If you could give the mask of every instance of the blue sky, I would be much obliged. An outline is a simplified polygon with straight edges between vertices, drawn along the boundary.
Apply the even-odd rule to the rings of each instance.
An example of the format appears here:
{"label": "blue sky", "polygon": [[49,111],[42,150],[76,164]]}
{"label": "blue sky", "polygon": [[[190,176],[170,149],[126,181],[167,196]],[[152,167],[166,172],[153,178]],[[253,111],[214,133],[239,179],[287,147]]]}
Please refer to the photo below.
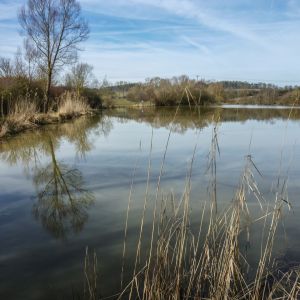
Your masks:
{"label": "blue sky", "polygon": [[[106,75],[110,81],[124,80],[133,81],[142,81],[147,77],[157,76],[166,77],[185,74],[195,78],[198,74],[201,78],[213,80],[236,80],[263,81],[285,85],[300,84],[300,0],[161,0],[80,0],[85,18],[89,21],[91,32],[89,40],[83,44],[84,51],[80,53],[80,60],[94,66],[94,73],[100,80]],[[18,46],[22,44],[22,38],[19,34],[19,26],[16,15],[19,8],[26,1],[20,0],[0,0],[0,56],[12,56]]]}

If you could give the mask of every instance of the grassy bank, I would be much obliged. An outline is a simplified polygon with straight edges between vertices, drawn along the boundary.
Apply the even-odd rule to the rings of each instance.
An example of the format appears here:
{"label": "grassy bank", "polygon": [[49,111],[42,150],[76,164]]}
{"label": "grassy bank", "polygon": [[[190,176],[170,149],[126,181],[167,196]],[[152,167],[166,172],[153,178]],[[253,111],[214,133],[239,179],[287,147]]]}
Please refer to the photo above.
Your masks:
{"label": "grassy bank", "polygon": [[102,99],[103,103],[102,104],[102,108],[106,109],[119,108],[137,108],[150,107],[154,107],[155,105],[149,101],[141,102],[133,101],[126,98],[119,97],[115,97],[113,100],[103,97]]}
{"label": "grassy bank", "polygon": [[47,113],[40,113],[34,102],[22,101],[16,102],[7,116],[3,117],[0,121],[0,138],[1,138],[16,134],[25,130],[32,129],[43,125],[64,122],[71,119],[79,117],[84,115],[93,113],[85,98],[73,93],[67,92],[60,96],[57,102],[57,107],[56,111],[50,111]]}

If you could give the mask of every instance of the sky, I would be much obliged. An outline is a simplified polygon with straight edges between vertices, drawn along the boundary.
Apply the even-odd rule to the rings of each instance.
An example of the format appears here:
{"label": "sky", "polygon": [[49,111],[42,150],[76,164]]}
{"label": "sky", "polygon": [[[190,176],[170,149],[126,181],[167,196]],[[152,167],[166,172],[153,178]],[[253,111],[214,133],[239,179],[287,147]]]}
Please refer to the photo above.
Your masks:
{"label": "sky", "polygon": [[[82,13],[89,23],[91,32],[88,40],[81,45],[84,50],[80,52],[80,61],[91,64],[94,68],[94,73],[100,81],[106,76],[109,81],[114,82],[121,80],[130,81],[142,81],[148,77],[160,76],[165,78],[185,74],[193,78],[202,78],[208,80],[240,80],[254,82],[262,81],[282,85],[300,85],[300,0],[81,0]],[[27,1],[23,0],[0,0],[0,56],[13,57],[18,46],[22,46],[23,38],[20,34],[20,28],[17,17],[18,10]]]}

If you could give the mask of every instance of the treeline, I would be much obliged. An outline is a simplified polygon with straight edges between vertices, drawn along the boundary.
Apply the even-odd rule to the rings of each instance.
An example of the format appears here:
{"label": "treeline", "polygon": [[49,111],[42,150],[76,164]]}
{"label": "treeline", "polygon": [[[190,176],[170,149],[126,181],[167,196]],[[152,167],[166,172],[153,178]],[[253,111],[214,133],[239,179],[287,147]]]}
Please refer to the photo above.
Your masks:
{"label": "treeline", "polygon": [[224,89],[224,97],[223,102],[227,103],[246,104],[271,105],[300,105],[300,88],[296,86],[294,87],[280,87],[272,85],[272,86],[266,84],[266,87],[260,88],[244,88],[246,89],[238,88],[230,88]]}
{"label": "treeline", "polygon": [[84,63],[75,63],[68,73],[62,78],[60,78],[61,84],[57,84],[51,85],[47,95],[46,90],[47,80],[41,68],[35,64],[33,58],[31,60],[25,59],[28,57],[27,48],[24,54],[19,50],[13,59],[0,57],[0,117],[14,113],[21,103],[33,104],[37,113],[41,112],[45,113],[58,110],[59,103],[66,93],[74,92],[82,97],[91,108],[101,108],[101,99],[96,80],[92,72],[92,67]]}
{"label": "treeline", "polygon": [[204,105],[212,103],[215,101],[215,95],[209,92],[205,83],[194,80],[192,80],[187,76],[183,76],[178,77],[174,77],[171,79],[164,79],[157,77],[150,79],[146,80],[145,84],[138,84],[128,90],[128,99],[134,101],[148,101],[152,103],[157,106],[176,105]]}
{"label": "treeline", "polygon": [[215,103],[258,104],[263,104],[272,105],[277,104],[288,105],[299,104],[300,96],[300,87],[279,87],[273,84],[261,83],[252,83],[237,81],[224,81],[214,82],[202,80],[200,81],[188,78],[190,77],[183,75],[178,77],[174,77],[170,79],[156,77],[148,79],[143,83],[130,84],[125,82],[119,83],[106,87],[106,99],[109,99],[110,106],[117,102],[117,98],[123,98],[136,103],[149,103],[156,106],[189,105],[207,105]]}
{"label": "treeline", "polygon": [[277,88],[276,85],[268,83],[261,82],[257,83],[250,83],[246,81],[221,81],[218,83],[222,84],[225,89],[262,89],[273,88]]}
{"label": "treeline", "polygon": [[122,98],[134,103],[141,103],[143,104],[148,103],[155,106],[191,105],[189,106],[200,105],[207,105],[212,104],[222,99],[222,90],[220,84],[209,84],[204,81],[199,81],[192,79],[185,75],[174,77],[170,79],[157,77],[146,79],[144,83],[130,83],[124,82],[106,86],[107,87],[102,87],[101,93],[104,103],[109,103],[109,106],[114,106],[118,99]]}

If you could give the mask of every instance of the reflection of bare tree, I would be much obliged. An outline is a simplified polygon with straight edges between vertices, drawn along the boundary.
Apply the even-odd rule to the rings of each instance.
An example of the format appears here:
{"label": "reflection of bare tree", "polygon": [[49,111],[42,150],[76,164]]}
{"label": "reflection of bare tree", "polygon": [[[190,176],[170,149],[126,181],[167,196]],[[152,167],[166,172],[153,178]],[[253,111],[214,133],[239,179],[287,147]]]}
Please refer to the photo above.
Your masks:
{"label": "reflection of bare tree", "polygon": [[51,160],[50,164],[43,168],[37,168],[33,177],[38,193],[38,200],[33,208],[33,212],[36,218],[42,222],[43,226],[57,238],[65,238],[68,232],[71,231],[76,233],[81,231],[88,218],[87,210],[94,201],[94,197],[88,190],[84,188],[84,183],[81,172],[77,169],[73,169],[64,164],[59,163],[56,159],[53,143],[51,138],[49,138],[49,151],[51,155]]}
{"label": "reflection of bare tree", "polygon": [[106,137],[108,136],[110,132],[113,128],[113,123],[111,119],[107,116],[102,116],[101,120],[100,120],[97,132],[99,135],[102,134]]}
{"label": "reflection of bare tree", "polygon": [[[112,128],[113,124],[110,118],[97,114],[98,115],[78,118],[72,122],[47,126],[33,131],[29,131],[4,140],[0,142],[0,160],[5,162],[12,166],[17,165],[23,166],[25,174],[27,177],[32,179],[37,191],[37,201],[33,208],[33,215],[43,224],[44,228],[53,234],[56,238],[64,238],[71,232],[77,233],[82,229],[88,218],[88,209],[92,204],[94,200],[93,196],[86,188],[81,173],[78,169],[70,167],[57,161],[55,154],[56,149],[60,148],[61,142],[66,141],[73,146],[73,150],[78,158],[83,158],[93,147],[93,135],[108,135]],[[49,158],[51,163],[46,166],[42,164],[45,158]]]}

